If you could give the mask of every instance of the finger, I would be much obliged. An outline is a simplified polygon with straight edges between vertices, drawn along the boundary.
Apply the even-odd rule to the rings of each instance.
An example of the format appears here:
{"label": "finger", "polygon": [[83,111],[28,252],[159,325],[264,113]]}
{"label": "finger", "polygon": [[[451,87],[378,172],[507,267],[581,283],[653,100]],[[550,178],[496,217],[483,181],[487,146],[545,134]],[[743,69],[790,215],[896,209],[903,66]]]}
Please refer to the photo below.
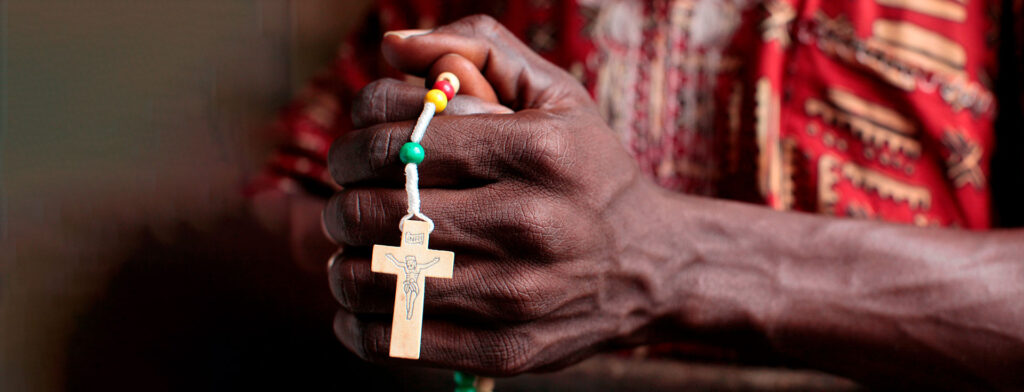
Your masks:
{"label": "finger", "polygon": [[[441,320],[425,319],[423,323],[420,356],[416,364],[442,368],[457,369],[487,376],[506,376],[526,371],[524,359],[529,357],[528,334],[515,332],[511,329],[470,329],[455,323]],[[391,358],[389,354],[390,346],[391,318],[387,316],[356,315],[340,309],[336,315],[334,324],[335,334],[348,349],[365,360],[381,363],[400,363],[406,360]]]}
{"label": "finger", "polygon": [[[534,111],[507,115],[446,116],[434,119],[421,143],[427,154],[419,169],[420,187],[476,186],[496,181],[509,174],[511,169],[538,157],[548,157],[566,152],[552,150],[567,147],[561,143],[548,143],[558,135],[550,129],[552,123],[538,123],[550,115]],[[404,182],[404,166],[399,157],[399,151],[409,139],[414,123],[410,122],[380,124],[370,128],[345,134],[334,142],[328,154],[328,170],[338,185],[350,186],[368,182],[397,186]]]}
{"label": "finger", "polygon": [[442,72],[450,72],[454,74],[458,77],[461,86],[456,97],[463,96],[469,96],[476,97],[484,101],[497,104],[499,102],[496,93],[490,84],[480,71],[474,64],[467,59],[455,53],[450,53],[442,56],[433,64],[425,80],[431,87],[433,83]]}
{"label": "finger", "polygon": [[[394,309],[397,278],[393,275],[374,273],[371,269],[370,252],[345,252],[336,258],[329,271],[330,287],[339,305],[347,311],[357,314],[390,314]],[[487,264],[472,263],[466,255],[460,255],[457,260],[453,279],[426,279],[427,285],[424,291],[424,306],[429,309],[432,316],[450,315],[471,316],[480,311],[480,302],[485,299],[478,296],[480,292],[479,287],[474,286],[481,274],[486,274]],[[494,263],[490,263],[490,268],[494,267]]]}
{"label": "finger", "polygon": [[396,282],[395,277],[385,274],[373,273],[370,268],[370,252],[368,248],[360,249],[346,248],[332,258],[328,268],[328,275],[331,292],[339,305],[344,309],[355,314],[388,314],[393,310]]}
{"label": "finger", "polygon": [[[485,255],[495,259],[508,259],[526,262],[556,258],[568,254],[577,254],[600,244],[577,233],[576,227],[586,224],[585,218],[568,212],[570,208],[545,196],[522,196],[523,188],[514,183],[498,183],[471,190],[421,189],[422,212],[434,221],[434,229],[429,240],[432,246],[458,251],[467,251]],[[406,213],[407,195],[403,189],[371,188],[345,188],[328,201],[322,213],[324,231],[336,244],[346,247],[368,247],[376,244],[397,243],[400,235],[398,223]]]}
{"label": "finger", "polygon": [[424,34],[413,35],[389,33],[385,35],[382,46],[383,53],[389,63],[404,72],[424,76],[435,62],[445,55],[451,53],[457,54],[467,59],[479,69],[497,93],[500,102],[516,110],[532,108],[542,109],[574,107],[592,104],[588,94],[576,80],[568,73],[537,55],[494,19],[486,16],[471,16]]}
{"label": "finger", "polygon": [[[560,311],[573,311],[569,303],[574,298],[568,294],[574,289],[557,286],[561,280],[551,279],[551,272],[526,263],[508,262],[496,262],[491,258],[474,253],[457,253],[453,279],[429,279],[423,295],[424,306],[432,317],[443,317],[483,324],[506,324],[510,322],[524,322],[538,319]],[[392,275],[374,273],[371,269],[370,253],[364,251],[356,252],[347,250],[333,260],[329,272],[330,287],[339,305],[346,310],[355,314],[390,314],[394,309],[397,278]]]}
{"label": "finger", "polygon": [[[358,129],[384,123],[416,120],[423,109],[423,100],[427,90],[413,85],[392,79],[382,79],[371,83],[361,90],[354,101],[351,113],[354,128]],[[499,104],[468,95],[458,95],[451,100],[446,109],[441,115],[463,115],[493,113],[511,113],[511,110]]]}
{"label": "finger", "polygon": [[[339,245],[350,247],[366,247],[376,244],[397,243],[400,238],[398,224],[407,211],[407,195],[403,189],[367,188],[346,188],[330,199],[323,211],[323,223],[328,236]],[[422,202],[422,212],[434,221],[434,230],[431,234],[431,245],[440,248],[494,253],[498,251],[493,242],[477,234],[505,219],[491,205],[497,198],[497,191],[482,188],[477,190],[422,189],[420,193]]]}

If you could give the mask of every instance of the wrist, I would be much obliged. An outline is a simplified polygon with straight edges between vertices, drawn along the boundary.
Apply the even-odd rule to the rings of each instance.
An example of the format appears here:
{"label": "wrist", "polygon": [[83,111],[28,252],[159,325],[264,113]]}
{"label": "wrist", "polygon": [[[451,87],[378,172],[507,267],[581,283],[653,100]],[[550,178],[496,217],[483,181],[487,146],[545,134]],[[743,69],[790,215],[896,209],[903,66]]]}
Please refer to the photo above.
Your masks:
{"label": "wrist", "polygon": [[642,332],[648,342],[694,340],[707,344],[726,346],[758,344],[764,341],[764,332],[771,320],[779,298],[773,289],[772,266],[776,261],[766,258],[757,227],[767,223],[764,209],[708,199],[680,195],[666,191],[648,182],[650,188],[644,192],[647,202],[635,210],[645,216],[641,221],[645,227],[622,236],[632,251],[622,253],[626,263],[634,265],[633,269],[646,271],[648,286],[645,306],[650,317]]}

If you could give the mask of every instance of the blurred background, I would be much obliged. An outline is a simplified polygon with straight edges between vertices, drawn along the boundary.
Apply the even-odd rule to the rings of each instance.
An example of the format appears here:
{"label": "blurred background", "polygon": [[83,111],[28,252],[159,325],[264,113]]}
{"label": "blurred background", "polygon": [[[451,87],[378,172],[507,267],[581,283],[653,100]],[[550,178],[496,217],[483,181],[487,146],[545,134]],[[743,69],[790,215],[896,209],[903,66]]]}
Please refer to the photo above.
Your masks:
{"label": "blurred background", "polygon": [[[449,390],[450,371],[381,368],[361,363],[336,342],[330,329],[333,310],[324,279],[283,265],[288,256],[287,236],[253,219],[241,190],[269,153],[273,143],[265,131],[289,99],[332,58],[346,32],[359,24],[368,1],[310,0],[2,0],[0,8],[0,391],[107,390],[233,390],[237,389],[346,390],[372,383],[375,390]],[[635,361],[619,357],[600,357],[558,373],[498,380],[498,390],[672,390],[690,388],[709,390],[855,390],[850,382],[816,373],[677,362]]]}

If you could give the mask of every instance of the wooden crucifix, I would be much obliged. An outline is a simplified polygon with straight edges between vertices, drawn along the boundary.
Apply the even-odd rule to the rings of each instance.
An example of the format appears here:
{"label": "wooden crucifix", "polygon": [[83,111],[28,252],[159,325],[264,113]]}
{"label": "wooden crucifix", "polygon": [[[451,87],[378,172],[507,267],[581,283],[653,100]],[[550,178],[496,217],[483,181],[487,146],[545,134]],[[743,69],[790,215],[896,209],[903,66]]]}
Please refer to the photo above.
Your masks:
{"label": "wooden crucifix", "polygon": [[371,262],[371,270],[376,273],[394,274],[398,278],[396,288],[393,319],[390,342],[390,357],[419,359],[422,327],[424,288],[426,277],[452,279],[454,263],[454,252],[440,251],[428,249],[429,231],[429,224],[423,221],[409,220],[404,223],[400,247],[374,245]]}

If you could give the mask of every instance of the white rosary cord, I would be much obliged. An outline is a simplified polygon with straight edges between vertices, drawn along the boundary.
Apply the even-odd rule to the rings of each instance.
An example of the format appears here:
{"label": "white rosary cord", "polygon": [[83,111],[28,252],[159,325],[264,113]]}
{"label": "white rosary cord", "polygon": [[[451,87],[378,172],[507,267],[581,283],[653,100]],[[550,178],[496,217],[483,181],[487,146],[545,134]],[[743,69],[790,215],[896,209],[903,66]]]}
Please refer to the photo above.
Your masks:
{"label": "white rosary cord", "polygon": [[426,102],[423,110],[417,121],[410,139],[412,142],[419,143],[421,142],[425,134],[427,127],[437,111],[434,103]]}
{"label": "white rosary cord", "polygon": [[[429,229],[428,233],[434,229],[434,222],[420,211],[421,202],[419,193],[418,180],[418,165],[414,163],[410,163],[405,166],[406,182],[406,190],[408,198],[408,214],[403,217],[399,224],[399,229],[404,231],[404,223],[409,220],[415,217],[429,224]],[[410,138],[411,142],[420,143],[424,136],[427,128],[435,113],[436,109],[434,103],[426,102],[423,111],[417,121],[412,134]]]}

